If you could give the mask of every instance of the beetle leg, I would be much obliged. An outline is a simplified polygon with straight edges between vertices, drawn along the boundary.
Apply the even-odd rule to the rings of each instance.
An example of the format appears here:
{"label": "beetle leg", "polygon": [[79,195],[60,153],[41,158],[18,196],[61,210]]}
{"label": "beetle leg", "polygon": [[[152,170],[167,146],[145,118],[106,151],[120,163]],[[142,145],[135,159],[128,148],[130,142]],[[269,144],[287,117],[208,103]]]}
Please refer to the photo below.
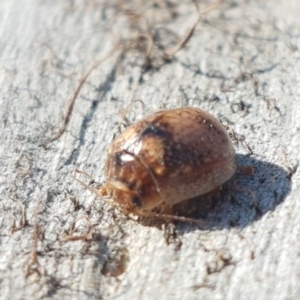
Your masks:
{"label": "beetle leg", "polygon": [[143,217],[151,217],[159,219],[167,220],[172,221],[176,221],[192,223],[203,225],[208,225],[206,220],[202,219],[195,219],[182,216],[173,215],[156,213],[150,212],[144,212],[140,210],[134,210],[136,211],[132,212],[134,214]]}
{"label": "beetle leg", "polygon": [[237,168],[237,170],[242,171],[245,175],[252,176],[254,174],[254,170],[253,166],[249,165],[238,165]]}

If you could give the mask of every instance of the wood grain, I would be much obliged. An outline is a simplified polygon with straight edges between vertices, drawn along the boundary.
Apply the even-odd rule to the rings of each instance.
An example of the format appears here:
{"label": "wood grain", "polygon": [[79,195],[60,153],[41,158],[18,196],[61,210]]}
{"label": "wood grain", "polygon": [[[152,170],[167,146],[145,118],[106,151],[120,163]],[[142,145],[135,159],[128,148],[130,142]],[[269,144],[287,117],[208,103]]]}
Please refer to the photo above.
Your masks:
{"label": "wood grain", "polygon": [[[197,22],[198,15],[193,1],[134,1],[83,1],[12,0],[0,2],[0,60],[0,116],[1,120],[0,149],[0,299],[278,299],[298,299],[300,292],[299,278],[300,274],[299,172],[296,168],[299,160],[299,120],[300,116],[299,61],[299,1],[224,1],[203,15],[187,44],[181,40]],[[241,140],[235,144],[239,164],[252,166],[255,172],[251,177],[240,171],[231,183],[225,186],[221,200],[206,217],[209,227],[204,229],[192,224],[166,224],[123,216],[115,207],[84,188],[73,177],[90,184],[90,178],[75,172],[76,168],[85,171],[98,183],[104,182],[103,167],[108,146],[121,128],[147,114],[160,109],[194,105],[208,111],[220,119]],[[91,65],[107,56],[117,44],[119,50],[91,73],[78,95],[65,132],[59,139],[45,147],[40,147],[41,143],[53,136],[61,127],[70,100],[82,77]],[[168,61],[165,55],[180,43],[184,46]],[[203,11],[212,3],[202,1],[198,6]],[[250,157],[245,141],[254,153]]]}

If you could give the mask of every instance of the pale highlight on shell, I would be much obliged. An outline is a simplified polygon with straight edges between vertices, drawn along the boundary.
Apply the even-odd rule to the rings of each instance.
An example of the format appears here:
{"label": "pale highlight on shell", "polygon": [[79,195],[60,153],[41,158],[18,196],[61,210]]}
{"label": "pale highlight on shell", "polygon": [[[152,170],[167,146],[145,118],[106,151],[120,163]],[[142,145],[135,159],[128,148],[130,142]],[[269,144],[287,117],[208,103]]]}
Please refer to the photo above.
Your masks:
{"label": "pale highlight on shell", "polygon": [[184,200],[205,194],[226,182],[232,177],[236,170],[235,153],[231,140],[226,131],[219,121],[209,113],[197,108],[188,107],[184,108],[165,110],[149,115],[128,127],[114,140],[109,149],[105,168],[106,182],[106,188],[115,200],[128,212],[138,209],[148,211],[163,203],[170,205],[174,205]]}

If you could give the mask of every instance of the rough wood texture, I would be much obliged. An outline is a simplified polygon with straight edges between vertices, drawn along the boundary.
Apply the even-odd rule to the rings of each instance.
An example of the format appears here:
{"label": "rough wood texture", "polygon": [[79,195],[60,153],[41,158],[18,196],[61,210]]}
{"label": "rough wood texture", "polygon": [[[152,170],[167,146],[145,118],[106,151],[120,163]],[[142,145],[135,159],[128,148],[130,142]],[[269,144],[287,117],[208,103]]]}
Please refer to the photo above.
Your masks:
{"label": "rough wood texture", "polygon": [[[0,299],[7,299],[226,299],[299,299],[300,289],[299,281],[300,271],[299,172],[296,167],[299,159],[300,80],[299,47],[300,1],[225,1],[202,17],[189,43],[169,63],[162,60],[163,48],[170,51],[197,21],[197,13],[192,1],[152,1],[125,1],[82,1],[12,0],[0,2],[1,104],[0,165],[0,218],[1,222],[0,275]],[[82,187],[72,176],[89,183],[89,178],[74,172],[76,168],[86,171],[98,182],[103,182],[103,167],[106,151],[120,123],[132,122],[144,115],[162,108],[172,108],[186,105],[200,107],[212,113],[245,139],[255,154],[247,157],[248,149],[241,143],[236,145],[239,164],[252,165],[256,171],[252,177],[239,171],[233,181],[226,186],[222,199],[207,217],[208,227],[203,229],[191,224],[168,224],[136,220],[124,216],[115,208]],[[84,72],[97,60],[105,57],[119,40],[128,48],[122,54],[120,49],[92,73],[83,87],[76,101],[67,130],[61,138],[45,147],[38,146],[59,129],[70,99]],[[151,52],[153,68],[145,71],[144,53],[147,49],[149,29],[155,36],[155,45]],[[124,120],[120,114],[134,99],[141,99],[145,105],[135,101],[130,107]],[[200,2],[200,9],[204,9],[209,3]],[[136,39],[139,29],[144,35]]]}

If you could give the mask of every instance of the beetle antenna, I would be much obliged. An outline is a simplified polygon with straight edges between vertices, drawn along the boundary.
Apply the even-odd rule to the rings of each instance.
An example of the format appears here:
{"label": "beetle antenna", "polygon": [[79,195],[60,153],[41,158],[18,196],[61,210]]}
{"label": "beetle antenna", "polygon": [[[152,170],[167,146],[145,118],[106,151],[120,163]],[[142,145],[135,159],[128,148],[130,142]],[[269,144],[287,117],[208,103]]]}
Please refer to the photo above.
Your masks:
{"label": "beetle antenna", "polygon": [[82,181],[72,176],[73,178],[74,179],[84,187],[93,193],[97,195],[96,196],[100,197],[110,205],[113,206],[115,206],[115,203],[106,198],[105,196],[107,196],[107,191],[105,185],[100,188],[99,190],[94,188],[93,188]]}
{"label": "beetle antenna", "polygon": [[82,181],[72,176],[73,178],[74,179],[87,189],[98,196],[102,197],[104,195],[101,193],[101,189],[100,192],[96,189],[91,187]]}

